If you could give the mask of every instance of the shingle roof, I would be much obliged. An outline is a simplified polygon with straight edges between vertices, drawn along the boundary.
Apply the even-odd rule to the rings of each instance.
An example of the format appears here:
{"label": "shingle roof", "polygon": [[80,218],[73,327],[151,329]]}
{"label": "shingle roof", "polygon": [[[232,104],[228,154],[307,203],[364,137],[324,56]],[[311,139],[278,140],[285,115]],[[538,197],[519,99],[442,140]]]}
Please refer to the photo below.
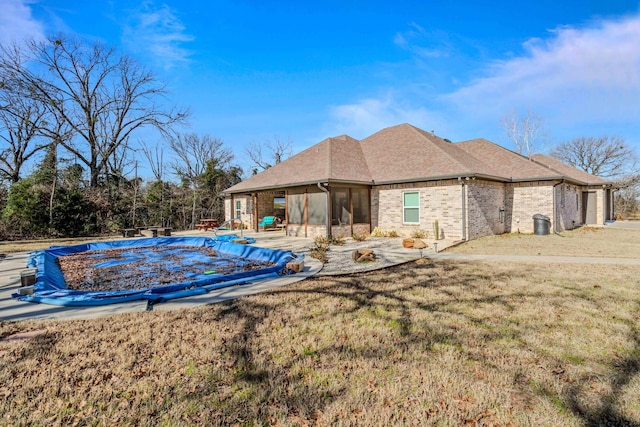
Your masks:
{"label": "shingle roof", "polygon": [[365,161],[358,141],[346,135],[328,138],[280,163],[229,188],[225,192],[234,193],[309,184],[328,181],[371,184],[372,180]]}
{"label": "shingle roof", "polygon": [[541,154],[537,154],[531,157],[537,163],[555,171],[564,176],[587,184],[594,185],[610,184],[610,182],[600,177],[588,173],[571,166],[565,164],[558,160],[546,155]]}
{"label": "shingle roof", "polygon": [[528,158],[498,145],[485,139],[480,138],[456,143],[455,145],[474,157],[480,160],[491,168],[494,174],[514,181],[523,180],[527,180],[557,178],[561,178],[561,174],[558,171],[552,170],[539,164]]}
{"label": "shingle roof", "polygon": [[563,178],[586,184],[609,184],[605,180],[574,168],[545,155],[536,155],[529,159],[484,139],[475,139],[454,144],[409,124],[403,124],[386,128],[360,141],[346,135],[326,139],[290,158],[226,190],[225,193],[238,193],[326,182],[338,182],[358,184],[378,184],[423,181],[464,176],[478,176],[507,182],[512,181],[546,180]]}
{"label": "shingle roof", "polygon": [[488,176],[496,175],[487,165],[450,142],[408,124],[402,124],[381,130],[361,141],[364,156],[376,184],[392,182],[405,182],[447,177],[480,174]]}

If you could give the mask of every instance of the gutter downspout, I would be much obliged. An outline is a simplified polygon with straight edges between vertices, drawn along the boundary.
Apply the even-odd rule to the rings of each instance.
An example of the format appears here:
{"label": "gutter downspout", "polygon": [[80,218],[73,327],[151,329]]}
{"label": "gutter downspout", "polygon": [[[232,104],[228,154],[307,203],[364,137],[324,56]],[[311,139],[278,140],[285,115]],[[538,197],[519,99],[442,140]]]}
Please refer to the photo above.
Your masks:
{"label": "gutter downspout", "polygon": [[461,185],[461,197],[462,219],[462,240],[467,242],[467,220],[466,197],[466,186],[465,182],[462,177],[458,177],[458,181]]}
{"label": "gutter downspout", "polygon": [[324,186],[323,187],[321,182],[317,182],[317,187],[326,194],[326,212],[327,222],[326,226],[327,230],[327,237],[331,237],[330,213],[329,210],[329,192]]}
{"label": "gutter downspout", "polygon": [[619,188],[613,188],[613,186],[611,186],[611,194],[609,204],[610,202],[610,221],[616,221],[615,202],[614,204],[615,198],[615,192],[619,191],[621,189]]}
{"label": "gutter downspout", "polygon": [[565,179],[561,179],[563,180],[557,184],[556,183],[553,187],[552,193],[553,201],[553,233],[555,234],[559,234],[559,232],[557,228],[557,219],[558,215],[557,213],[556,192],[556,188],[560,185],[564,184],[565,183]]}

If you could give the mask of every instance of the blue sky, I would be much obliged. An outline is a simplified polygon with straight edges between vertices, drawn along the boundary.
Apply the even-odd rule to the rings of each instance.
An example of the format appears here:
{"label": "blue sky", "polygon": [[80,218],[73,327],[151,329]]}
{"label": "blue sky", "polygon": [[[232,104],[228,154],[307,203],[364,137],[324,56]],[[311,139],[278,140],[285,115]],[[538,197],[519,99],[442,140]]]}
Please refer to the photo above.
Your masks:
{"label": "blue sky", "polygon": [[496,1],[375,1],[273,2],[238,0],[232,1],[1,0],[0,43],[22,37],[62,32],[73,33],[119,47],[153,70],[171,88],[171,101],[192,111],[191,126],[185,131],[212,134],[234,149],[237,162],[248,170],[243,153],[245,145],[275,139],[292,140],[295,153],[329,136],[347,134],[360,139],[388,126],[407,122],[453,141],[484,137],[511,149],[500,120],[514,110],[523,115],[528,109],[543,117],[548,148],[575,137],[617,135],[640,147],[640,2],[636,0],[541,0],[534,2]]}

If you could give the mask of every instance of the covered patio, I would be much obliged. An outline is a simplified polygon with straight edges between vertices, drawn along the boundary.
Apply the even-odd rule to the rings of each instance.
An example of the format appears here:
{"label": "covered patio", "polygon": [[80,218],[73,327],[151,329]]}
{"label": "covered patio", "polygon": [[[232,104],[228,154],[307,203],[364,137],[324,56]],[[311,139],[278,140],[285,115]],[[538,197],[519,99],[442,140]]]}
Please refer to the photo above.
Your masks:
{"label": "covered patio", "polygon": [[[295,237],[309,237],[324,236],[347,237],[371,232],[370,188],[367,186],[328,182],[319,182],[314,185],[301,185],[274,191],[258,191],[247,194],[232,194],[228,199],[230,207],[234,208],[232,212],[233,218],[240,219],[246,228],[257,232],[284,229],[285,235]],[[260,225],[266,217],[276,217],[277,227],[264,227]]]}
{"label": "covered patio", "polygon": [[279,218],[281,226],[274,229],[283,228],[287,236],[298,237],[314,237],[319,236],[350,237],[354,235],[371,233],[372,223],[370,189],[373,182],[362,153],[359,141],[344,135],[333,138],[328,138],[316,145],[288,159],[285,164],[276,165],[226,190],[225,215],[227,219],[240,219],[245,228],[257,231],[266,231],[259,225],[265,217],[274,216]]}

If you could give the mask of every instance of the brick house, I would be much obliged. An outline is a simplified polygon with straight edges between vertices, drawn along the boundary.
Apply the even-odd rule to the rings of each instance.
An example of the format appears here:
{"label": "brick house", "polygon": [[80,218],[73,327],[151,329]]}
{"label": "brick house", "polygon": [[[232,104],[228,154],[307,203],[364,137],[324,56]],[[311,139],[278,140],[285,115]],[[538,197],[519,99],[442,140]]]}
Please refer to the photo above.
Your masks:
{"label": "brick house", "polygon": [[612,188],[609,182],[566,165],[548,156],[537,155],[529,159],[484,139],[477,139],[454,143],[408,124],[402,124],[384,129],[360,141],[345,135],[326,139],[290,158],[226,190],[225,209],[226,219],[238,218],[248,227],[257,230],[260,218],[270,215],[281,217],[288,235],[311,237],[322,235],[347,236],[369,232],[375,227],[409,236],[416,229],[426,230],[432,237],[436,221],[441,238],[456,240],[469,240],[488,235],[515,232],[533,233],[533,215],[540,214],[550,217],[552,233],[587,224],[602,224],[613,216]]}

